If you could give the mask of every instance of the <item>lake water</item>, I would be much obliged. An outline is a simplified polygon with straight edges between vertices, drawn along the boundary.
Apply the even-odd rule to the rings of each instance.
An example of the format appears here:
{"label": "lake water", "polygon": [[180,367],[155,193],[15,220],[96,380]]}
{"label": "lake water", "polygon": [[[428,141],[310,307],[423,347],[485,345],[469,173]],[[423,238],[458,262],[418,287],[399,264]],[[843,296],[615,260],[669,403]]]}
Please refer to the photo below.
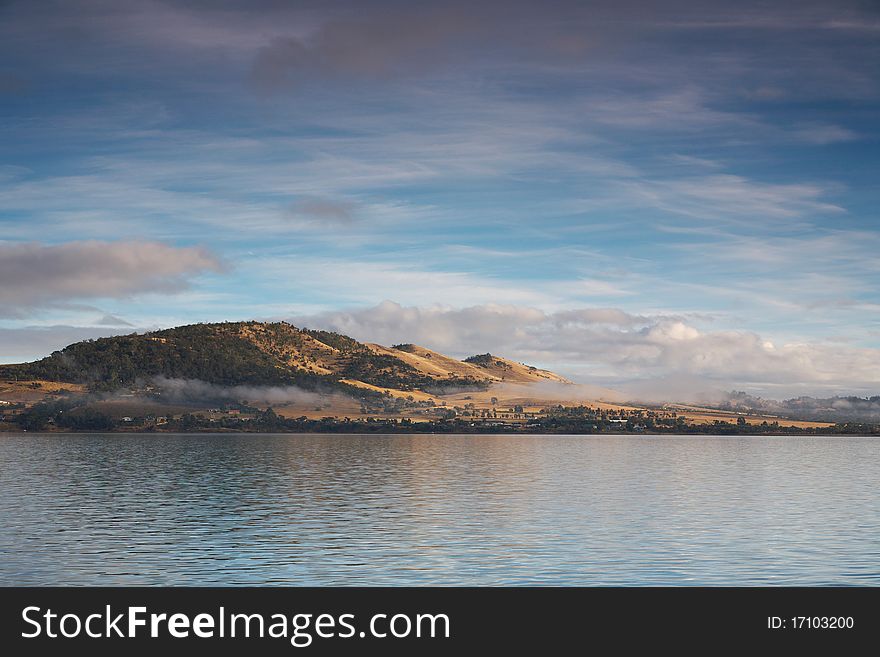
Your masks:
{"label": "lake water", "polygon": [[880,585],[880,440],[860,437],[438,436],[0,434],[0,585],[265,584],[320,585],[818,585]]}

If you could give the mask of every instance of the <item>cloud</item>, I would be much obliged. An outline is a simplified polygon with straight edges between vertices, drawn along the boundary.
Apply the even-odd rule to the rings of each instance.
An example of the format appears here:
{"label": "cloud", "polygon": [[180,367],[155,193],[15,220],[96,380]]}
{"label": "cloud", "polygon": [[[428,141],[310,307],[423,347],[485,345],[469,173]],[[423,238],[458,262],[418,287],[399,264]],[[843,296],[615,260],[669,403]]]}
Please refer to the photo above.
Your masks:
{"label": "cloud", "polygon": [[[876,242],[857,237],[845,251],[836,240],[808,240],[837,228],[876,234],[870,203],[870,156],[847,147],[817,166],[797,144],[832,144],[871,134],[870,114],[879,90],[868,6],[857,2],[721,2],[618,0],[536,2],[489,0],[485,3],[325,0],[192,3],[181,0],[133,0],[35,3],[3,2],[0,45],[6,63],[0,84],[27,82],[27,94],[11,97],[0,133],[9,155],[0,167],[0,232],[7,241],[146,238],[187,244],[202,240],[242,266],[219,286],[188,295],[104,305],[76,318],[55,313],[77,292],[123,296],[185,283],[203,269],[128,276],[122,284],[101,273],[84,285],[66,270],[47,277],[18,266],[11,282],[0,278],[0,315],[19,314],[52,305],[51,323],[91,322],[107,309],[137,324],[283,313],[294,304],[308,312],[390,299],[426,314],[435,302],[451,312],[431,315],[438,329],[424,338],[462,338],[453,310],[499,304],[479,320],[464,312],[460,319],[488,325],[524,357],[550,359],[587,376],[622,378],[626,363],[611,364],[613,354],[659,349],[638,331],[659,322],[658,316],[634,316],[618,324],[562,316],[559,308],[612,303],[635,312],[680,313],[684,309],[738,315],[726,325],[792,339],[845,333],[858,345],[876,321]],[[269,88],[295,90],[258,98],[242,91],[251,73]],[[702,336],[685,343],[695,350],[709,335],[691,314],[683,322]],[[84,259],[98,264],[121,247],[111,246]],[[577,340],[608,346],[608,354],[595,354]],[[536,306],[544,319],[518,316]],[[463,334],[475,345],[483,343],[476,332]]]}
{"label": "cloud", "polygon": [[668,315],[634,315],[617,309],[589,308],[551,312],[526,307],[490,304],[463,308],[439,307],[405,307],[388,300],[374,307],[291,318],[293,322],[342,332],[359,339],[387,344],[413,342],[461,357],[487,351],[528,363],[548,367],[586,383],[628,389],[644,398],[670,398],[699,391],[742,388],[787,394],[870,391],[880,389],[880,349],[802,342],[777,343],[754,332],[735,330],[706,331],[687,318]]}
{"label": "cloud", "polygon": [[123,326],[132,327],[132,324],[122,319],[111,314],[106,314],[95,323],[99,326]]}
{"label": "cloud", "polygon": [[684,168],[700,170],[707,170],[717,169],[723,167],[723,163],[714,160],[676,153],[666,157],[666,161]]}
{"label": "cloud", "polygon": [[540,381],[535,383],[523,384],[501,383],[491,389],[508,399],[517,398],[545,401],[572,402],[588,402],[599,400],[610,402],[616,401],[621,402],[626,401],[625,397],[618,391],[596,385],[567,383],[548,381]]}
{"label": "cloud", "polygon": [[[432,269],[423,265],[428,256],[410,257],[403,263],[335,258],[314,258],[304,255],[300,257],[258,257],[253,259],[252,266],[278,290],[285,290],[287,294],[303,296],[301,281],[309,281],[308,294],[326,303],[331,299],[339,303],[352,304],[365,297],[378,298],[396,296],[401,302],[415,304],[426,298],[436,303],[459,304],[477,303],[486,299],[494,299],[501,303],[523,304],[542,304],[548,301],[548,290],[539,286],[524,286],[514,281],[465,272]],[[245,261],[239,268],[244,272],[251,265]],[[577,292],[587,293],[576,284]]]}
{"label": "cloud", "polygon": [[[413,342],[459,358],[489,352],[521,362],[552,369],[587,387],[578,388],[578,395],[611,398],[610,388],[621,392],[624,397],[644,401],[675,401],[721,399],[725,391],[736,389],[779,399],[798,395],[877,394],[880,389],[880,350],[837,343],[775,340],[747,330],[705,330],[696,317],[665,314],[635,314],[613,308],[580,308],[550,312],[524,306],[489,304],[461,308],[404,306],[388,300],[372,307],[289,317],[293,325],[339,331],[362,341],[389,344]],[[17,362],[38,358],[78,340],[128,333],[131,329],[108,327],[34,326],[14,329],[0,328],[0,362]],[[233,396],[278,402],[293,399],[296,390],[263,390],[256,392],[234,391]],[[176,387],[195,390],[182,383]]]}
{"label": "cloud", "polygon": [[[311,404],[327,401],[329,394],[307,391],[294,386],[221,386],[198,380],[158,377],[153,380],[161,388],[163,396],[175,401],[191,401],[241,400],[274,404],[288,403]],[[337,393],[332,393],[336,396],[343,397]]]}
{"label": "cloud", "polygon": [[33,243],[0,243],[0,316],[20,316],[29,310],[79,299],[96,298],[123,298],[150,292],[173,293],[185,288],[192,277],[208,271],[219,272],[225,268],[219,259],[205,249],[197,247],[175,247],[157,242],[122,241],[118,242],[80,241],[56,245]]}
{"label": "cloud", "polygon": [[836,143],[854,141],[860,137],[857,133],[841,126],[817,123],[807,123],[801,125],[796,129],[792,133],[795,139],[809,144],[818,145],[826,145]]}
{"label": "cloud", "polygon": [[577,291],[581,294],[591,296],[626,296],[632,294],[632,292],[624,289],[619,285],[607,281],[592,279],[582,279],[573,284],[573,287],[578,289]]}
{"label": "cloud", "polygon": [[658,179],[649,179],[622,181],[618,183],[618,188],[629,195],[634,203],[645,205],[682,215],[707,219],[759,221],[792,219],[812,214],[838,214],[846,211],[841,207],[822,200],[829,190],[824,186],[806,183],[785,184],[763,183],[742,176],[729,174],[715,174],[662,180]]}
{"label": "cloud", "polygon": [[350,201],[318,197],[304,196],[295,201],[290,207],[290,213],[294,218],[315,221],[325,224],[350,224],[356,219],[356,204]]}
{"label": "cloud", "polygon": [[595,45],[596,19],[601,20],[600,7],[582,8],[575,2],[557,1],[550,12],[530,2],[511,0],[476,3],[451,0],[441,3],[415,3],[390,1],[372,3],[367,9],[360,3],[338,3],[332,9],[321,14],[308,30],[297,30],[298,34],[275,36],[255,54],[251,73],[254,83],[264,91],[295,86],[314,80],[385,80],[449,69],[492,59],[547,62],[578,61]]}
{"label": "cloud", "polygon": [[[445,307],[406,307],[387,300],[374,307],[358,310],[322,313],[318,315],[291,318],[294,324],[327,328],[347,334],[357,339],[386,344],[413,342],[462,356],[485,352],[494,343],[496,350],[508,344],[512,336],[520,328],[541,322],[545,316],[543,312],[535,309],[510,305],[488,305],[457,309]],[[495,341],[489,340],[489,336],[495,336]]]}
{"label": "cloud", "polygon": [[0,182],[7,184],[11,182],[27,176],[33,173],[31,169],[24,167],[12,165],[0,165]]}
{"label": "cloud", "polygon": [[358,12],[332,18],[323,23],[316,31],[305,38],[289,37],[275,39],[259,51],[254,62],[252,76],[261,88],[268,89],[297,84],[313,76],[383,77],[432,67],[449,57],[449,50],[441,48],[454,38],[475,32],[473,19],[459,7],[447,5],[421,8],[398,7],[390,11]]}
{"label": "cloud", "polygon": [[711,108],[704,92],[692,86],[679,90],[652,97],[634,97],[630,95],[611,97],[599,97],[588,101],[583,108],[586,114],[599,123],[621,128],[681,131],[683,129],[690,131],[726,125],[732,125],[742,129],[759,125],[755,119],[744,114],[722,111]]}

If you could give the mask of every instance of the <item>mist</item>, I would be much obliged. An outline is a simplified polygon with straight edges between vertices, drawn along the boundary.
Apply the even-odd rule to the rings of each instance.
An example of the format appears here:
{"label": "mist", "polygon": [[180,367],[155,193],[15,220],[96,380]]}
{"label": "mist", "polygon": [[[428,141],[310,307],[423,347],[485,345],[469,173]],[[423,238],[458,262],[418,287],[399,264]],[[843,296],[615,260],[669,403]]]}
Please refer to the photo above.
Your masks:
{"label": "mist", "polygon": [[178,402],[238,401],[242,400],[272,404],[313,404],[320,403],[339,393],[321,393],[307,390],[294,386],[222,386],[198,380],[157,377],[153,381],[161,390],[162,396],[168,400]]}
{"label": "mist", "polygon": [[497,384],[490,389],[499,396],[506,398],[525,398],[545,401],[570,402],[579,402],[602,401],[618,403],[624,401],[624,396],[619,392],[611,389],[589,384],[565,383],[550,381],[543,381],[527,384],[505,383]]}
{"label": "mist", "polygon": [[737,411],[758,411],[795,419],[835,422],[875,422],[880,420],[880,395],[865,398],[852,396],[842,397],[817,398],[805,396],[780,401],[755,397],[744,392],[728,392],[725,399],[715,404],[718,408]]}

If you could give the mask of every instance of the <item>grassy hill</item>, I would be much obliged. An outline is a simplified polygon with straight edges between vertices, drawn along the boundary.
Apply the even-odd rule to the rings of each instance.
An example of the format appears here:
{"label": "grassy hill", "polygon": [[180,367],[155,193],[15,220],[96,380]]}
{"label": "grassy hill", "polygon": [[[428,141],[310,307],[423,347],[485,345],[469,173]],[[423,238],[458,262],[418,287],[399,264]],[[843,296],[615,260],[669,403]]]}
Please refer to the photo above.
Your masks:
{"label": "grassy hill", "polygon": [[145,382],[153,378],[194,379],[217,385],[295,385],[309,390],[345,389],[355,384],[361,390],[374,388],[441,393],[445,390],[467,388],[480,389],[501,381],[527,382],[545,380],[565,381],[555,374],[488,355],[460,361],[415,345],[399,345],[393,348],[361,343],[347,336],[327,331],[300,329],[286,323],[230,322],[192,325],[152,332],[104,338],[76,343],[35,362],[0,366],[0,378],[14,380],[36,380],[83,384],[93,391],[111,391]]}
{"label": "grassy hill", "polygon": [[531,383],[545,381],[560,383],[570,383],[568,380],[552,372],[512,361],[487,353],[470,357],[464,360],[464,363],[477,367],[487,375],[501,381],[512,383]]}

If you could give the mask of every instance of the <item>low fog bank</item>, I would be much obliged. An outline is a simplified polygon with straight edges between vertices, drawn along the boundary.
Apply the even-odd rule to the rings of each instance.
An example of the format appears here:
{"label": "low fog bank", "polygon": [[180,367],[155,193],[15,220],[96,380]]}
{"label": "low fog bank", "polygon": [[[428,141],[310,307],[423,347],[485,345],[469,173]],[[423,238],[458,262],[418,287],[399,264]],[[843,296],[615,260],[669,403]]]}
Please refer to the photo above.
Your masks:
{"label": "low fog bank", "polygon": [[[624,386],[617,390],[597,385],[548,381],[529,384],[503,383],[492,386],[491,392],[500,398],[529,400],[570,404],[589,403],[598,401],[621,404],[650,405],[684,403],[731,411],[770,415],[791,419],[836,422],[880,422],[880,396],[863,398],[854,396],[821,398],[805,396],[782,400],[768,399],[738,391],[728,391],[707,387],[697,380],[688,381],[687,380],[643,382]],[[294,386],[222,386],[198,380],[158,378],[153,380],[164,400],[179,403],[219,403],[245,400],[269,405],[278,404],[292,404],[313,405],[325,403],[332,397],[346,397],[341,393],[329,390],[325,393],[305,390]]]}
{"label": "low fog bank", "polygon": [[853,396],[841,396],[823,397],[801,396],[781,400],[761,397],[740,391],[726,391],[716,388],[693,389],[669,387],[665,392],[654,383],[624,387],[627,392],[624,396],[634,404],[690,404],[723,410],[783,417],[788,419],[833,422],[880,422],[880,396],[863,397]]}
{"label": "low fog bank", "polygon": [[727,393],[726,398],[713,405],[725,410],[760,412],[796,419],[837,422],[873,422],[880,421],[880,395],[865,398],[852,396],[842,397],[817,398],[805,396],[780,401],[751,396],[747,393],[734,391]]}
{"label": "low fog bank", "polygon": [[319,403],[340,393],[329,392],[325,393],[304,390],[295,386],[223,386],[192,379],[176,379],[157,377],[152,382],[160,389],[164,400],[180,403],[203,403],[246,400],[253,402],[262,402],[268,404],[314,404]]}
{"label": "low fog bank", "polygon": [[615,390],[593,386],[578,386],[584,389],[595,388],[608,391],[592,398],[635,405],[689,404],[729,411],[777,416],[789,419],[834,422],[880,422],[880,395],[862,397],[853,395],[844,396],[838,395],[825,397],[802,395],[786,398],[780,395],[778,399],[740,391],[725,389],[716,383],[710,383],[699,377],[677,376],[666,378],[628,382],[617,386]]}
{"label": "low fog bank", "polygon": [[569,402],[578,402],[587,403],[593,401],[601,401],[619,403],[624,401],[624,397],[620,392],[597,385],[573,383],[565,383],[553,381],[531,383],[505,383],[497,384],[491,388],[492,392],[497,392],[497,396],[507,398],[524,398],[544,401]]}
{"label": "low fog bank", "polygon": [[646,380],[631,381],[615,386],[620,396],[633,403],[654,404],[685,403],[689,404],[710,405],[719,403],[726,400],[729,390],[710,383],[700,377],[679,375],[674,377],[668,377]]}

